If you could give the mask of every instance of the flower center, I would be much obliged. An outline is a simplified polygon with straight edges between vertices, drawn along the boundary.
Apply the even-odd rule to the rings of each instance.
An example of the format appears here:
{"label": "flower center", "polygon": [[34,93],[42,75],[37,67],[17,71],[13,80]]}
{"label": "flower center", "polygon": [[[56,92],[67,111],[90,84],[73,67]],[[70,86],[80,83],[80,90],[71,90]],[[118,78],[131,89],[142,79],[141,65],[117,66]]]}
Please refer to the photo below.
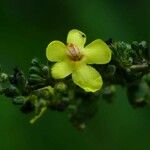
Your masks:
{"label": "flower center", "polygon": [[71,43],[67,45],[68,49],[68,53],[67,54],[71,60],[76,61],[77,61],[81,60],[83,56],[80,52],[79,48],[73,44]]}

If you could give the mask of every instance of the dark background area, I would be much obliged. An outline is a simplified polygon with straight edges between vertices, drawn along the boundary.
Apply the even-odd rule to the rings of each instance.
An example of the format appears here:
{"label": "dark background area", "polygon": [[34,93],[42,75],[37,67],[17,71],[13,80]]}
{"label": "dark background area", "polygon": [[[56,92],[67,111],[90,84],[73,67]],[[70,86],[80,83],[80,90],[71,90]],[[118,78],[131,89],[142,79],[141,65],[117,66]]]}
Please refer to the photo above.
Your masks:
{"label": "dark background area", "polygon": [[[41,1],[37,0],[0,0],[0,63],[6,71],[11,72],[16,65],[27,72],[30,62],[33,57],[37,57],[41,59],[41,61],[46,62],[45,49],[49,42],[56,39],[65,42],[68,31],[73,28],[77,28],[87,34],[87,41],[90,42],[97,38],[101,38],[105,40],[111,37],[115,40],[122,40],[128,42],[135,40],[139,41],[144,40],[149,41],[150,37],[149,26],[150,28],[150,5],[149,0],[138,1],[102,0],[73,0],[59,0],[55,1],[49,0],[45,0]],[[47,111],[45,115],[33,125],[28,124],[31,117],[20,113],[19,107],[12,105],[9,99],[8,99],[0,95],[0,150],[30,150],[34,149],[39,150],[43,149],[56,150],[84,150],[82,149],[91,150],[134,150],[146,150],[150,149],[150,107],[148,106],[142,109],[133,109],[129,104],[126,97],[125,90],[118,87],[117,98],[113,104],[107,104],[103,101],[99,101],[99,111],[95,118],[91,120],[86,131],[80,132],[73,128],[69,122],[66,113],[62,113]]]}

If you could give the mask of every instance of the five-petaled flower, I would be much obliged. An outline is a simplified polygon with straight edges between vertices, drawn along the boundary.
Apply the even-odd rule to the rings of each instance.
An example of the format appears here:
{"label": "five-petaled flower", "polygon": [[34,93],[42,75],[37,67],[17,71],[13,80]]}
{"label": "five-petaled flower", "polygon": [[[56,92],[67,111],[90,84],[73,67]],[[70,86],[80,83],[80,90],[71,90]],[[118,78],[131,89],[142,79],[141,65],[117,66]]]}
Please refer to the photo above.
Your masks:
{"label": "five-petaled flower", "polygon": [[82,88],[87,92],[94,92],[98,90],[102,87],[103,82],[100,74],[92,67],[88,65],[91,64],[104,64],[108,63],[111,59],[111,51],[105,42],[104,42],[100,39],[98,39],[94,41],[88,45],[84,47],[86,40],[86,35],[82,32],[76,29],[72,29],[74,30],[69,31],[67,38],[67,45],[66,45],[61,42],[56,40],[51,42],[48,46],[46,50],[46,55],[49,61],[53,62],[57,62],[52,66],[51,72],[53,78],[57,79],[61,79],[66,77],[71,74],[72,74],[72,78],[75,84]]}

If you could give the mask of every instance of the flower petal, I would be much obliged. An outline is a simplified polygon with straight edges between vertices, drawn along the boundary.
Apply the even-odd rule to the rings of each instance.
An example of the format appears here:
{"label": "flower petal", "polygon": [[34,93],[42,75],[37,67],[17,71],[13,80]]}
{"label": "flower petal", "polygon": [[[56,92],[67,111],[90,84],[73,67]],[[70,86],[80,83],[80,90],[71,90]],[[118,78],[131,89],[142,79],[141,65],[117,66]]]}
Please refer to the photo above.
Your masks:
{"label": "flower petal", "polygon": [[48,46],[46,50],[46,55],[48,60],[51,61],[55,62],[63,60],[66,56],[67,47],[64,45],[65,44],[59,41],[52,41]]}
{"label": "flower petal", "polygon": [[87,64],[104,64],[108,63],[111,59],[111,51],[107,44],[100,39],[98,39],[94,41],[88,45],[84,48],[84,56],[85,54]]}
{"label": "flower petal", "polygon": [[56,79],[61,79],[66,77],[72,73],[72,68],[70,64],[68,63],[66,62],[68,61],[61,61],[63,62],[58,62],[54,64],[51,71],[52,71],[51,74],[52,72],[52,77]]}
{"label": "flower petal", "polygon": [[73,71],[72,76],[74,83],[76,84],[85,90],[85,91],[90,92],[95,92],[101,88],[103,83],[102,79],[100,75],[93,67],[87,65],[83,65],[81,66],[77,69],[78,70]]}
{"label": "flower petal", "polygon": [[83,48],[86,41],[86,35],[82,32],[76,29],[72,29],[74,30],[70,30],[67,37],[67,44],[73,44],[79,48]]}

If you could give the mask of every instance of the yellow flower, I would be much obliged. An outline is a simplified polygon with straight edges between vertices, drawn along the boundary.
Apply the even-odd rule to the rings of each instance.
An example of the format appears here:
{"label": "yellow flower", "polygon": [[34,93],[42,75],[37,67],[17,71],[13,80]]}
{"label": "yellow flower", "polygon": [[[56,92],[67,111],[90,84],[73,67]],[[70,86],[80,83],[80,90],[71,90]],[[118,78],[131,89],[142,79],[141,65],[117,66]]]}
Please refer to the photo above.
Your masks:
{"label": "yellow flower", "polygon": [[94,41],[88,45],[84,47],[86,40],[86,35],[82,32],[78,30],[74,29],[70,31],[69,32],[67,38],[67,42],[66,46],[65,44],[61,42],[56,40],[51,42],[48,46],[46,50],[46,55],[49,61],[54,62],[56,62],[52,68],[51,70],[52,76],[53,78],[57,79],[61,79],[66,77],[71,74],[72,74],[72,78],[75,84],[84,89],[85,91],[90,92],[94,92],[98,90],[102,87],[103,82],[101,76],[93,67],[89,66],[89,64],[104,64],[108,63],[111,59],[111,51],[105,42],[104,42],[100,39],[98,39]]}

